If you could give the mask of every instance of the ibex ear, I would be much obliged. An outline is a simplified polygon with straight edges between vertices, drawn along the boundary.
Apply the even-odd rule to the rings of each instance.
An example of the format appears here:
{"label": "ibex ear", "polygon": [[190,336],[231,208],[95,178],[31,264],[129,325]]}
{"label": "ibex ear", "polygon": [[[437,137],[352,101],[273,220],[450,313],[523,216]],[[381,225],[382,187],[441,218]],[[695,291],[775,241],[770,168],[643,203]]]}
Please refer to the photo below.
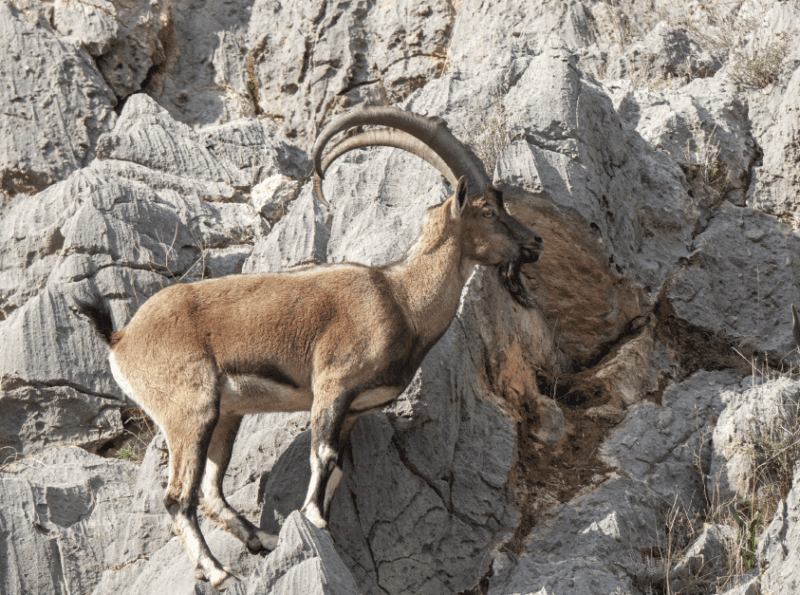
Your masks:
{"label": "ibex ear", "polygon": [[467,200],[467,196],[468,184],[466,176],[463,176],[458,180],[455,192],[455,200],[453,206],[455,216],[460,216],[466,206]]}

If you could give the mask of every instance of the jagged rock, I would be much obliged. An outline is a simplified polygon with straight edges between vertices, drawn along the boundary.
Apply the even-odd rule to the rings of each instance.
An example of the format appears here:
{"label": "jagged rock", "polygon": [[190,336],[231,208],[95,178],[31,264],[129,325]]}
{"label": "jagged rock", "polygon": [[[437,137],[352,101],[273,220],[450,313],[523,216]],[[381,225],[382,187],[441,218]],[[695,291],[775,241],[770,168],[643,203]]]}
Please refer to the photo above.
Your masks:
{"label": "jagged rock", "polygon": [[255,595],[261,593],[273,593],[277,595],[292,595],[300,593],[327,595],[351,595],[359,592],[353,577],[336,552],[330,535],[319,529],[302,516],[299,512],[295,511],[284,522],[280,532],[278,544],[276,548],[253,573],[246,582],[246,590],[239,587],[239,592]]}
{"label": "jagged rock", "polygon": [[790,305],[800,292],[800,283],[795,272],[800,251],[800,240],[790,226],[760,211],[723,202],[706,228],[694,241],[695,249],[685,266],[670,281],[666,294],[678,317],[696,326],[717,334],[749,354],[749,350],[766,355],[774,361],[792,360],[792,351],[795,347],[792,336]]}
{"label": "jagged rock", "polygon": [[245,262],[242,269],[243,273],[262,273],[278,271],[293,266],[326,262],[326,251],[329,235],[329,231],[325,224],[327,213],[327,209],[314,198],[312,189],[306,186],[294,203],[293,207],[288,215],[280,219],[268,236],[260,238],[256,243],[252,253]]}
{"label": "jagged rock", "polygon": [[0,61],[3,84],[0,90],[0,128],[3,132],[0,139],[0,191],[9,195],[17,193],[35,193],[66,177],[72,172],[88,164],[94,157],[95,142],[100,135],[114,126],[116,115],[113,110],[116,100],[91,60],[73,40],[59,38],[44,19],[37,20],[19,12],[12,4],[5,2],[0,5]]}
{"label": "jagged rock", "polygon": [[654,346],[653,336],[655,325],[655,317],[651,315],[634,320],[636,328],[631,329],[634,334],[628,340],[624,339],[616,344],[612,351],[597,364],[569,378],[569,389],[564,398],[567,402],[592,403],[594,407],[586,412],[591,415],[600,407],[620,411],[635,404],[656,388],[650,361]]}
{"label": "jagged rock", "polygon": [[[248,86],[246,31],[254,9],[252,1],[214,2],[197,3],[190,0],[169,0],[158,7],[161,23],[146,30],[146,39],[135,29],[129,33],[130,43],[148,42],[144,50],[150,52],[150,64],[138,84],[176,119],[192,126],[220,124],[256,114]],[[265,30],[274,31],[280,24],[272,21]],[[136,74],[142,73],[142,66],[134,64]]]}
{"label": "jagged rock", "polygon": [[[499,0],[489,3],[478,0],[466,0],[459,5],[458,16],[453,27],[452,40],[449,55],[452,71],[472,72],[475,68],[496,56],[497,50],[506,51],[511,48],[524,48],[532,53],[538,53],[546,49],[552,36],[561,39],[573,50],[593,42],[595,37],[594,16],[585,3],[566,3],[546,0],[529,5],[522,5],[512,0]],[[504,42],[498,43],[501,38]]]}
{"label": "jagged rock", "polygon": [[409,0],[403,0],[383,5],[359,4],[321,5],[310,0],[285,4],[267,0],[259,0],[253,7],[247,34],[247,57],[240,61],[239,76],[246,79],[257,110],[279,121],[289,136],[302,135],[311,140],[330,115],[367,98],[374,103],[398,102],[429,81],[441,75],[445,66],[447,47],[454,16],[453,6],[443,0],[433,0],[422,4]]}
{"label": "jagged rock", "polygon": [[[605,247],[610,267],[621,277],[629,277],[637,287],[656,294],[679,258],[686,256],[699,212],[691,198],[682,192],[682,176],[673,163],[647,145],[639,135],[623,126],[608,96],[596,82],[576,71],[575,56],[563,47],[554,47],[535,57],[503,100],[506,111],[516,114],[526,142],[511,168],[527,168],[519,175],[526,189],[539,193],[560,210],[582,218],[589,230]],[[508,172],[498,171],[495,178],[518,186],[512,169]],[[628,197],[636,196],[636,208],[625,207]]]}
{"label": "jagged rock", "polygon": [[709,489],[723,503],[736,496],[746,499],[751,498],[756,468],[756,448],[758,438],[764,436],[766,429],[777,424],[794,427],[800,382],[785,376],[772,379],[752,377],[743,379],[739,387],[724,392],[720,394],[726,405],[713,432],[713,449]]}
{"label": "jagged rock", "polygon": [[[224,484],[225,497],[237,510],[256,523],[259,512],[259,493],[277,461],[283,460],[284,453],[295,438],[308,427],[308,413],[289,414],[265,414],[245,417],[240,429]],[[179,539],[173,536],[170,529],[165,539],[154,545],[154,554],[126,565],[121,569],[104,571],[93,595],[129,594],[134,595],[157,595],[167,592],[177,595],[213,591],[207,583],[195,581],[192,561]],[[168,480],[167,447],[163,434],[159,432],[151,442],[135,477],[135,486],[128,505],[131,514],[139,513],[157,518],[164,527],[171,527],[171,520],[163,505],[163,499]],[[240,541],[222,529],[205,520],[200,525],[214,556],[240,576],[247,577],[261,564],[261,558],[251,555]],[[307,462],[309,453],[307,448],[304,454]]]}
{"label": "jagged rock", "polygon": [[764,118],[768,118],[768,127],[760,122],[761,132],[759,140],[764,152],[762,162],[753,168],[753,181],[747,196],[748,206],[779,216],[789,216],[796,222],[800,217],[798,213],[797,189],[800,179],[796,164],[800,155],[796,141],[800,125],[800,98],[797,93],[792,91],[800,82],[800,69],[796,69],[786,86],[787,91],[764,107]]}
{"label": "jagged rock", "polygon": [[777,595],[789,595],[797,592],[800,587],[800,554],[796,546],[800,539],[800,463],[796,463],[794,471],[794,476],[792,488],[787,498],[779,504],[772,521],[765,531],[758,545],[758,554],[761,567],[766,567],[761,576],[761,592]]}
{"label": "jagged rock", "polygon": [[[330,116],[352,104],[397,102],[414,111],[443,117],[461,139],[493,134],[500,158],[486,157],[511,210],[546,238],[542,261],[524,268],[539,308],[523,312],[502,293],[492,270],[478,270],[468,284],[459,316],[399,402],[357,424],[330,523],[339,556],[364,594],[451,593],[474,587],[492,565],[491,593],[637,593],[638,558],[657,548],[666,510],[676,502],[700,509],[704,475],[713,475],[708,437],[727,397],[753,390],[735,373],[686,373],[729,365],[732,347],[753,346],[776,362],[791,348],[787,308],[798,288],[791,278],[798,234],[775,217],[794,217],[794,78],[785,75],[765,96],[735,94],[718,75],[662,92],[598,81],[582,70],[594,58],[598,74],[622,42],[601,16],[616,15],[641,26],[643,7],[538,1],[523,9],[508,1],[365,4],[158,1],[126,0],[109,9],[104,0],[46,3],[14,0],[18,11],[4,4],[6,28],[28,33],[17,65],[29,67],[27,104],[37,109],[49,89],[90,88],[66,99],[108,114],[104,122],[69,111],[63,134],[43,119],[27,124],[9,156],[7,193],[45,191],[4,201],[0,232],[0,359],[3,363],[0,412],[6,444],[72,473],[51,484],[37,475],[29,493],[2,471],[2,526],[20,528],[19,538],[0,536],[0,576],[16,591],[117,593],[210,592],[208,584],[195,582],[188,554],[172,533],[163,505],[166,443],[156,436],[136,477],[119,478],[131,465],[84,456],[74,464],[100,480],[109,516],[125,516],[106,531],[99,505],[65,531],[89,500],[71,461],[41,451],[49,444],[72,440],[91,448],[118,433],[121,395],[109,376],[103,347],[85,323],[70,312],[67,297],[96,287],[107,299],[119,328],[147,297],[168,283],[345,259],[380,265],[400,257],[416,236],[423,213],[451,191],[436,172],[413,157],[388,149],[352,152],[332,165],[325,180],[330,210],[313,200],[308,180],[310,164],[303,150],[273,135],[278,128],[307,145]],[[306,495],[308,468],[307,416],[251,416],[242,426],[225,488],[236,507],[271,530],[304,531],[312,548],[287,552],[276,573],[258,574],[277,557],[251,557],[239,541],[206,522],[202,525],[214,553],[246,579],[234,593],[289,586],[295,579],[345,576],[325,567],[336,560],[295,511]],[[763,541],[773,588],[793,590],[793,494]],[[667,72],[695,49],[661,28],[623,57]],[[273,175],[299,191],[287,214],[271,227],[263,219],[258,185]],[[729,185],[696,184],[697,150],[715,145]],[[106,83],[83,84],[84,68],[94,73],[90,51],[120,98],[143,86],[149,97],[130,95],[116,126]],[[599,454],[607,466],[568,487],[552,485],[597,464],[589,447],[586,462],[569,455],[609,431]],[[580,379],[604,406],[571,403],[564,375]],[[41,157],[40,139],[66,147],[62,138],[80,140],[70,158]],[[546,453],[560,468],[543,466],[535,481],[524,472]],[[25,520],[28,502],[49,524],[41,531]],[[46,70],[51,56],[64,54],[69,74]],[[772,13],[790,22],[795,9],[782,2]],[[326,587],[294,583],[295,592]],[[2,101],[7,118],[18,102]],[[21,570],[34,582],[14,584]],[[709,336],[719,349],[703,352]]]}
{"label": "jagged rock", "polygon": [[82,392],[67,386],[34,388],[27,385],[12,389],[4,385],[0,394],[0,465],[7,459],[25,456],[59,443],[74,444],[91,451],[123,433],[118,400]]}
{"label": "jagged rock", "polygon": [[173,41],[170,37],[173,29],[171,19],[173,8],[170,0],[125,0],[115,2],[111,14],[117,25],[117,33],[110,42],[108,50],[98,57],[97,64],[104,78],[119,100],[123,100],[133,93],[138,92],[152,68],[161,64],[168,58],[168,47]]}
{"label": "jagged rock", "polygon": [[659,91],[645,88],[636,88],[626,81],[606,82],[615,106],[625,124],[634,129],[655,148],[666,152],[683,170],[689,187],[695,195],[696,203],[704,211],[698,225],[705,227],[717,204],[724,199],[743,207],[751,175],[751,169],[757,157],[757,151],[747,118],[747,107],[727,84],[714,80],[697,80],[676,90],[664,89]]}
{"label": "jagged rock", "polygon": [[[169,174],[220,183],[225,183],[237,189],[249,188],[254,182],[253,177],[227,161],[219,158],[206,148],[201,137],[187,126],[172,119],[166,111],[145,95],[137,94],[126,102],[125,109],[112,132],[101,137],[97,149],[99,158],[105,160],[113,159],[127,161]],[[170,159],[163,159],[168,154]]]}
{"label": "jagged rock", "polygon": [[116,10],[113,4],[105,0],[57,0],[54,4],[53,21],[54,26],[59,33],[66,36],[73,36],[78,38],[92,56],[99,56],[110,50],[111,42],[118,36],[119,24],[116,18]]}
{"label": "jagged rock", "polygon": [[[517,560],[495,558],[494,575],[490,580],[490,595],[547,593],[551,594],[632,592],[631,579],[642,573],[638,556],[631,556],[632,551],[648,552],[663,539],[663,522],[668,510],[677,502],[688,508],[701,509],[705,504],[701,479],[696,466],[714,419],[723,407],[718,391],[737,382],[737,377],[729,373],[698,373],[664,393],[662,406],[647,402],[634,405],[623,422],[613,430],[601,448],[601,458],[612,470],[609,479],[595,487],[586,486],[571,500],[544,513],[525,540],[524,550]],[[660,580],[667,579],[662,570]]]}
{"label": "jagged rock", "polygon": [[733,586],[720,593],[723,595],[758,595],[763,592],[760,587],[761,583],[760,576],[757,574],[759,569],[753,569],[750,574],[746,575]]}
{"label": "jagged rock", "polygon": [[91,593],[104,572],[114,572],[149,556],[167,540],[172,529],[163,523],[160,515],[145,514],[126,508],[133,495],[136,466],[127,462],[99,458],[75,447],[59,447],[0,469],[0,494],[3,505],[0,509],[0,539],[5,553],[0,558],[0,586],[7,595],[20,595],[31,592],[53,593],[70,592]]}
{"label": "jagged rock", "polygon": [[274,223],[282,217],[288,211],[290,203],[297,197],[300,187],[298,182],[285,176],[277,175],[269,178],[254,187],[252,191],[252,204],[263,217]]}
{"label": "jagged rock", "polygon": [[647,79],[686,78],[690,79],[711,77],[723,66],[719,56],[705,50],[683,30],[677,29],[662,21],[658,24],[642,39],[626,48],[621,55],[610,61],[606,73],[609,78],[616,79],[626,78]]}
{"label": "jagged rock", "polygon": [[670,589],[677,593],[697,577],[721,575],[725,571],[728,564],[727,554],[728,548],[734,544],[736,537],[732,528],[726,525],[712,524],[705,527],[700,536],[682,553],[682,558],[669,572]]}
{"label": "jagged rock", "polygon": [[[178,123],[146,96],[138,95],[129,99],[114,131],[102,138],[103,158],[35,196],[18,198],[0,224],[0,295],[3,372],[3,391],[2,403],[9,429],[20,430],[2,443],[27,454],[54,440],[79,443],[91,448],[121,433],[118,414],[111,411],[125,405],[106,365],[107,351],[91,327],[72,312],[68,295],[79,295],[93,285],[108,298],[117,327],[122,328],[146,298],[172,282],[239,273],[256,244],[269,230],[266,223],[247,202],[219,202],[240,197],[233,183],[245,189],[267,172],[295,172],[305,167],[306,158],[296,161],[296,152],[289,150],[278,160],[273,157],[287,143],[273,142],[261,127],[228,125],[224,130],[212,130],[201,136]],[[156,159],[154,147],[176,147],[173,159]],[[214,138],[214,147],[222,147],[226,156],[219,157],[205,147],[203,138]],[[25,405],[32,399],[53,405],[45,418],[40,407]],[[63,425],[43,438],[30,434],[46,427]],[[253,155],[259,145],[268,149],[260,156]],[[77,431],[78,420],[83,420],[86,429]]]}
{"label": "jagged rock", "polygon": [[[725,392],[738,387],[738,376],[729,372],[698,372],[683,382],[674,385],[664,392],[661,403],[642,402],[632,408],[622,423],[617,426],[601,447],[600,458],[610,466],[640,479],[671,506],[678,497],[678,502],[687,508],[701,508],[705,505],[703,481],[696,463],[704,461],[708,443],[716,420],[725,407],[722,398]],[[701,472],[710,473],[707,460]]]}

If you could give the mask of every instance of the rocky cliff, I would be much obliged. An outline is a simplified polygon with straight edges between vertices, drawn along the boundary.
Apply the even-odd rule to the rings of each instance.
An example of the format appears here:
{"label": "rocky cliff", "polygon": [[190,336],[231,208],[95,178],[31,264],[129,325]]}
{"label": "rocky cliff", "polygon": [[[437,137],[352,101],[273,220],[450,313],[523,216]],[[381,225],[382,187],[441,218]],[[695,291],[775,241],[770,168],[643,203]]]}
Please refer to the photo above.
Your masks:
{"label": "rocky cliff", "polygon": [[239,0],[6,0],[0,4],[0,452],[0,593],[206,593],[163,507],[167,450],[162,434],[113,382],[101,340],[71,309],[69,298],[99,291],[121,329],[148,297],[169,284],[283,269],[312,261],[382,264],[398,259],[416,236],[426,209],[452,192],[438,173],[414,156],[387,147],[351,153],[334,163],[324,181],[330,208],[312,199],[308,152],[318,131],[335,115],[359,104],[389,104],[443,119],[484,161],[512,214],[544,237],[542,260],[523,269],[537,307],[524,311],[503,292],[493,271],[477,268],[466,285],[456,319],[395,404],[358,422],[326,535],[298,514],[310,476],[308,414],[261,415],[245,418],[224,487],[232,505],[281,539],[275,552],[261,558],[206,520],[202,526],[212,551],[242,578],[234,593],[491,594],[797,593],[800,497],[797,353],[792,338],[790,304],[800,298],[800,152],[800,48],[791,42],[800,27],[800,6],[794,1],[694,2],[446,0],[417,1]]}

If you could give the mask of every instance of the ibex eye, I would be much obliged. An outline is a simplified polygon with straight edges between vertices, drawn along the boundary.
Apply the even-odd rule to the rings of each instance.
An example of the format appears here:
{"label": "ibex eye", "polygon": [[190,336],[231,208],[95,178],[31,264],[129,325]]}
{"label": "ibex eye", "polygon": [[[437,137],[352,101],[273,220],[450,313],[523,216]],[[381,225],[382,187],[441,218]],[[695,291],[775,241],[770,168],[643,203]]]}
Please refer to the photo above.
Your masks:
{"label": "ibex eye", "polygon": [[483,215],[486,218],[490,218],[494,217],[494,212],[490,211],[485,211],[484,210]]}

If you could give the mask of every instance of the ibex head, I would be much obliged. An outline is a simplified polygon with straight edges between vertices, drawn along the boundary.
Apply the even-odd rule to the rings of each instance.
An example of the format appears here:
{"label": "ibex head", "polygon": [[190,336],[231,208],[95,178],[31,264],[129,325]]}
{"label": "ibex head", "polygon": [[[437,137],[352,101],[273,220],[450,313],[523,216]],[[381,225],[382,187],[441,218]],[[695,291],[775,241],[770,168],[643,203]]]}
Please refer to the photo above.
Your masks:
{"label": "ibex head", "polygon": [[[353,110],[332,122],[319,135],[312,152],[315,169],[314,189],[320,201],[327,204],[322,191],[322,180],[329,165],[337,158],[350,150],[372,146],[390,146],[408,151],[420,157],[438,169],[456,191],[444,204],[431,208],[423,230],[424,235],[437,226],[437,241],[441,241],[443,235],[460,240],[462,258],[471,263],[497,267],[501,282],[515,300],[525,307],[531,307],[533,302],[520,276],[522,264],[536,262],[542,251],[542,238],[511,216],[506,210],[501,192],[493,188],[481,162],[470,149],[454,137],[441,118],[428,118],[393,107],[367,107]],[[323,156],[326,145],[336,133],[353,128],[359,130],[337,143]],[[362,131],[360,127],[370,125],[386,127]],[[441,225],[431,225],[433,219],[441,220]]]}

